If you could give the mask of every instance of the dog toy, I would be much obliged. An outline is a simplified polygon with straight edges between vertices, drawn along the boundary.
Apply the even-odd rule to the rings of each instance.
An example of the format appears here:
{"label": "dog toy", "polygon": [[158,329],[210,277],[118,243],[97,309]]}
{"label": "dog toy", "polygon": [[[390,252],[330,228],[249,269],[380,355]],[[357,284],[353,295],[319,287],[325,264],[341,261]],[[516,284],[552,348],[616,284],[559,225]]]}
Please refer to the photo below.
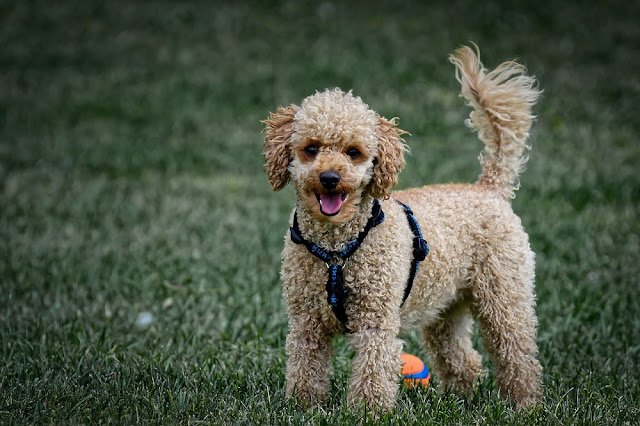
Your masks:
{"label": "dog toy", "polygon": [[415,386],[421,386],[425,387],[428,385],[430,378],[430,373],[427,367],[419,358],[413,355],[402,353],[401,357],[403,364],[402,372],[404,384],[408,387],[411,388]]}

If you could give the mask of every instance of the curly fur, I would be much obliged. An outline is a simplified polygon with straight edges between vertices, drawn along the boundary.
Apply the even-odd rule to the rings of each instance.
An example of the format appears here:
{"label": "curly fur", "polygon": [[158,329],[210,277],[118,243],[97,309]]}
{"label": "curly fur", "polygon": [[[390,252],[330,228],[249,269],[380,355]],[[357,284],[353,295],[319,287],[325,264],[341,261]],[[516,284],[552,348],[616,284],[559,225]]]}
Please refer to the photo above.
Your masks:
{"label": "curly fur", "polygon": [[[481,357],[472,347],[470,335],[474,318],[478,324],[486,347],[496,367],[500,392],[525,408],[535,403],[541,393],[541,368],[537,358],[534,283],[534,256],[519,218],[512,211],[510,202],[525,160],[522,156],[533,118],[530,111],[539,93],[520,65],[507,61],[488,74],[474,51],[464,46],[451,57],[464,96],[474,109],[469,122],[486,146],[480,159],[483,169],[477,184],[434,185],[390,193],[404,164],[404,132],[394,122],[379,116],[358,97],[335,88],[307,97],[300,106],[281,108],[265,122],[264,152],[269,180],[274,190],[281,190],[289,181],[294,185],[299,226],[304,237],[329,250],[341,250],[361,232],[369,217],[374,198],[381,199],[386,220],[372,230],[344,267],[344,282],[349,294],[345,308],[348,320],[350,342],[355,349],[348,400],[391,409],[398,391],[402,344],[397,335],[411,326],[420,326],[431,365],[443,384],[457,390],[467,390],[481,373]],[[326,301],[327,267],[304,248],[291,242],[286,235],[281,274],[289,321],[287,341],[287,393],[312,404],[328,398],[333,336],[345,331]],[[410,296],[400,309],[412,259],[412,234],[402,208],[388,196],[410,205],[432,250],[420,267]],[[321,176],[329,172],[340,177],[334,188],[323,183]],[[331,215],[324,211],[327,203],[332,204]]]}

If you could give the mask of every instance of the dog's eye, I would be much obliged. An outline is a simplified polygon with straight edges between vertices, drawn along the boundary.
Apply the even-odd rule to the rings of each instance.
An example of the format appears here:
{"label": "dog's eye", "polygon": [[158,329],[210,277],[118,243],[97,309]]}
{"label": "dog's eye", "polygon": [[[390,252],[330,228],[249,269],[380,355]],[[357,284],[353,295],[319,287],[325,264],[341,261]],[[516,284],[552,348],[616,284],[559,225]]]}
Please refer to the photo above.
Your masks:
{"label": "dog's eye", "polygon": [[317,146],[315,145],[310,145],[306,147],[305,147],[304,151],[308,156],[313,157],[317,154],[318,150]]}
{"label": "dog's eye", "polygon": [[352,160],[358,158],[361,154],[361,153],[358,149],[354,148],[351,148],[346,151],[346,155],[350,157]]}

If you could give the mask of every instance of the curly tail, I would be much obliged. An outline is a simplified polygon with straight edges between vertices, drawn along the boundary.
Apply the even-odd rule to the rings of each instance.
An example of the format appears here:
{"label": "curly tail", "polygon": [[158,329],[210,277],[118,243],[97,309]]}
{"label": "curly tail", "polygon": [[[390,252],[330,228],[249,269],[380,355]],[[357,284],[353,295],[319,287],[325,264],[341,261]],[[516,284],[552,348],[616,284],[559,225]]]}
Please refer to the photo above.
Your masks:
{"label": "curly tail", "polygon": [[462,86],[461,94],[474,109],[465,123],[470,128],[477,131],[479,139],[485,144],[484,152],[478,157],[483,169],[477,183],[493,187],[507,199],[515,197],[514,191],[519,188],[519,175],[523,170],[528,158],[523,151],[530,148],[527,141],[534,116],[530,111],[542,92],[535,87],[536,79],[525,74],[525,67],[514,61],[504,62],[493,71],[487,72],[480,60],[479,48],[474,44],[476,52],[466,45],[458,49],[448,59],[456,66],[456,78]]}

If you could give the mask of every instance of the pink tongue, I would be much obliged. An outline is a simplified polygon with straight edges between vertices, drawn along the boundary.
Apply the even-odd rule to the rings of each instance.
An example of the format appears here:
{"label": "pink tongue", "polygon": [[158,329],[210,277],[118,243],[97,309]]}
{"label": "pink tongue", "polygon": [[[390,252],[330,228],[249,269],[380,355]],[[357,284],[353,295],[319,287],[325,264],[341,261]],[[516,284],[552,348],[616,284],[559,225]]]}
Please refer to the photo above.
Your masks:
{"label": "pink tongue", "polygon": [[333,193],[329,194],[320,194],[321,208],[322,212],[329,215],[336,214],[340,209],[343,203],[342,198],[342,194],[338,193]]}

